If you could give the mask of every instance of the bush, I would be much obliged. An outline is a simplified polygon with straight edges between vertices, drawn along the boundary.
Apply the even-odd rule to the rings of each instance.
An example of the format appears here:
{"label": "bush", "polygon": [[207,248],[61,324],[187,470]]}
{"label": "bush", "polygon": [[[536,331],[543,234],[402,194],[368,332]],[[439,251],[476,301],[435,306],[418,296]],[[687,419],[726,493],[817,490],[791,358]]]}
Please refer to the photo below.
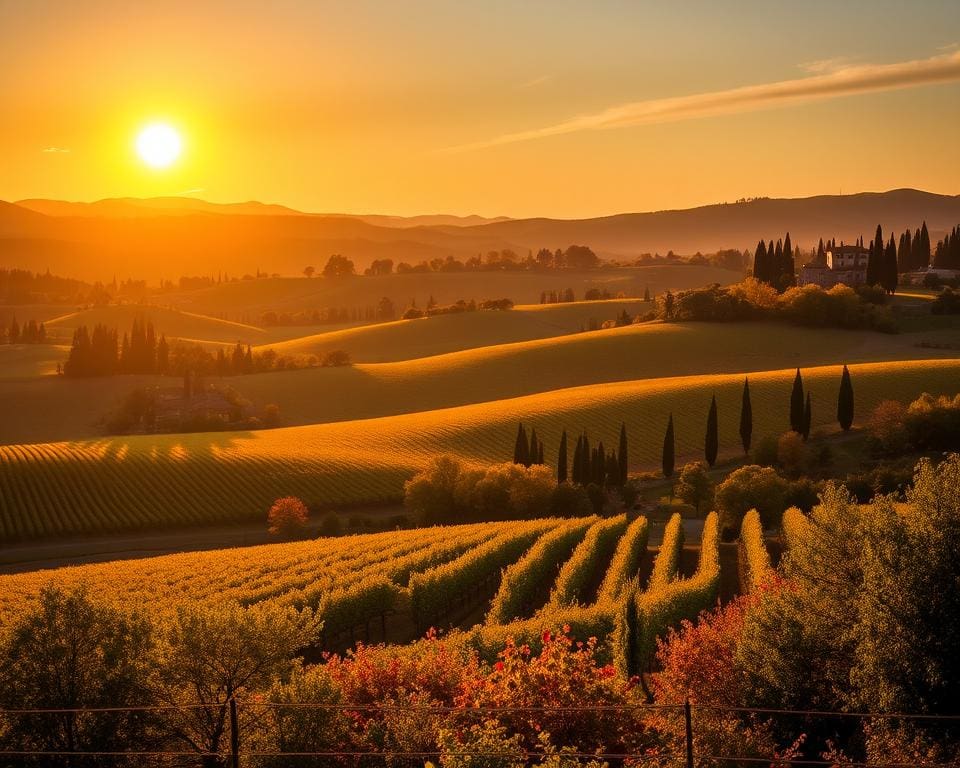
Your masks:
{"label": "bush", "polygon": [[908,438],[907,430],[905,424],[906,409],[901,403],[891,400],[885,400],[878,404],[871,414],[868,421],[867,426],[871,446],[875,452],[883,454],[897,454],[906,449]]}
{"label": "bush", "polygon": [[295,497],[284,497],[275,501],[268,513],[269,533],[287,538],[293,538],[303,534],[309,519],[308,509],[301,500]]}
{"label": "bush", "polygon": [[332,537],[340,535],[342,531],[342,525],[339,515],[333,511],[328,511],[321,519],[319,526],[319,534],[324,537]]}
{"label": "bush", "polygon": [[809,512],[818,502],[818,498],[822,488],[821,484],[815,482],[807,478],[802,478],[789,483],[785,497],[785,505],[788,507],[796,507],[805,512]]}
{"label": "bush", "polygon": [[778,441],[774,436],[766,435],[756,442],[752,451],[752,457],[754,464],[767,467],[773,467],[777,465],[778,459]]}
{"label": "bush", "polygon": [[720,526],[724,540],[733,540],[740,528],[743,516],[749,509],[756,509],[760,516],[763,527],[767,529],[775,527],[785,506],[785,501],[788,488],[787,482],[772,468],[749,465],[735,470],[717,488],[715,496],[715,507],[720,517]]}
{"label": "bush", "polygon": [[352,364],[349,353],[343,350],[332,350],[323,354],[321,361],[321,366],[326,367],[337,367],[348,366]]}
{"label": "bush", "polygon": [[266,405],[264,408],[263,422],[264,426],[271,428],[279,426],[280,420],[280,410],[278,405],[272,403]]}
{"label": "bush", "polygon": [[960,292],[956,292],[950,288],[945,288],[933,301],[931,305],[931,313],[935,315],[960,314]]}
{"label": "bush", "polygon": [[581,517],[590,515],[594,510],[586,490],[582,487],[566,483],[559,485],[553,490],[550,501],[550,516],[559,517]]}
{"label": "bush", "polygon": [[714,493],[714,486],[707,472],[707,465],[703,462],[697,461],[686,464],[681,471],[675,491],[676,496],[685,502],[693,506],[699,515],[702,506],[709,509]]}
{"label": "bush", "polygon": [[808,450],[801,435],[796,432],[788,431],[777,440],[777,464],[788,476],[795,477],[800,475],[808,462]]}

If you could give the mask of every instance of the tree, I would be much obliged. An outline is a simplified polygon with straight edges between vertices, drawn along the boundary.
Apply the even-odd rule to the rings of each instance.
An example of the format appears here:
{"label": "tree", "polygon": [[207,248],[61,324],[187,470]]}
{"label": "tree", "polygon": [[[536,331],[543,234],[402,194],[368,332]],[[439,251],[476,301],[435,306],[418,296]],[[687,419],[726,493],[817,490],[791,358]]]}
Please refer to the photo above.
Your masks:
{"label": "tree", "polygon": [[650,286],[646,286],[644,292],[643,299],[646,303],[647,302],[651,301],[651,295],[649,287]]}
{"label": "tree", "polygon": [[808,440],[810,432],[812,419],[811,398],[809,391],[808,391],[806,395],[801,434],[804,441]]}
{"label": "tree", "polygon": [[300,499],[291,496],[277,499],[271,507],[268,514],[269,533],[287,538],[292,538],[303,533],[308,522],[309,514],[307,508]]}
{"label": "tree", "polygon": [[430,459],[425,467],[404,484],[404,506],[423,525],[434,525],[452,521],[456,508],[455,493],[456,487],[463,473],[459,459],[449,455],[440,455]]}
{"label": "tree", "polygon": [[852,425],[854,416],[854,394],[850,375],[847,366],[844,364],[840,387],[838,401],[837,419],[841,427],[844,431],[849,431]]}
{"label": "tree", "polygon": [[[303,650],[318,641],[322,624],[310,609],[299,610],[265,601],[246,607],[231,603],[213,604],[191,603],[180,605],[164,637],[163,663],[160,677],[164,702],[182,709],[169,709],[166,716],[173,738],[185,748],[203,754],[202,765],[217,768],[223,764],[219,755],[230,735],[230,699],[248,697],[278,681],[286,681],[294,667],[292,660]],[[240,707],[241,723],[236,739],[252,730],[261,714]]]}
{"label": "tree", "polygon": [[[6,629],[0,644],[0,707],[11,709],[62,709],[148,706],[155,702],[150,683],[155,668],[154,637],[150,624],[142,614],[95,602],[83,587],[70,592],[51,586],[43,587],[36,601],[24,605]],[[117,751],[149,749],[149,731],[154,722],[147,712],[114,710],[101,712],[50,714],[4,714],[3,749],[29,751]],[[89,765],[72,759],[46,756],[28,764],[51,766]]]}
{"label": "tree", "polygon": [[663,444],[662,457],[662,470],[665,477],[669,478],[673,476],[675,465],[675,446],[673,418],[671,413],[669,417]]}
{"label": "tree", "polygon": [[716,461],[718,452],[718,418],[715,394],[712,398],[711,405],[708,414],[705,439],[705,457],[709,466],[713,467]]}
{"label": "tree", "polygon": [[920,244],[917,247],[917,257],[915,269],[924,269],[930,264],[931,252],[931,246],[929,234],[927,228],[926,222],[924,221],[920,230],[918,239]]}
{"label": "tree", "polygon": [[518,426],[518,431],[515,441],[515,445],[513,463],[525,466],[529,466],[530,446],[522,421]]}
{"label": "tree", "polygon": [[877,285],[881,283],[883,272],[883,265],[885,249],[882,229],[879,224],[877,227],[875,238],[871,245],[867,268],[866,281],[868,285]]}
{"label": "tree", "polygon": [[752,439],[752,408],[748,378],[745,378],[742,396],[739,433],[745,454],[749,453]]}
{"label": "tree", "polygon": [[801,433],[803,425],[804,399],[803,385],[800,370],[801,369],[797,368],[791,394],[790,405],[790,426],[793,431]]}
{"label": "tree", "polygon": [[889,294],[894,294],[898,284],[897,250],[892,233],[890,239],[884,251],[883,261],[881,266],[880,283],[884,290]]}
{"label": "tree", "polygon": [[685,502],[694,506],[698,514],[705,503],[709,504],[713,496],[713,484],[708,474],[707,467],[704,463],[699,461],[686,464],[681,471],[675,492],[678,497]]}
{"label": "tree", "polygon": [[539,458],[541,450],[541,443],[539,440],[535,427],[531,431],[529,440],[528,459],[525,466],[529,466],[540,463]]}
{"label": "tree", "polygon": [[323,270],[323,276],[327,278],[338,278],[350,276],[355,274],[354,263],[349,259],[339,254],[335,254],[330,256]]}
{"label": "tree", "polygon": [[558,484],[563,484],[567,479],[567,434],[564,428],[561,437],[558,455],[557,472],[557,476]]}
{"label": "tree", "polygon": [[315,273],[315,267],[312,266],[308,266],[303,269],[303,273],[308,279],[312,277]]}
{"label": "tree", "polygon": [[775,528],[779,523],[784,507],[784,502],[787,490],[787,483],[773,468],[748,465],[736,470],[717,486],[715,497],[715,507],[720,517],[720,525],[725,537],[732,538],[739,532],[743,515],[751,509],[757,509],[765,528]]}
{"label": "tree", "polygon": [[627,482],[629,462],[628,453],[628,443],[625,423],[621,423],[621,427],[617,457],[617,462],[619,474],[619,485],[621,486]]}

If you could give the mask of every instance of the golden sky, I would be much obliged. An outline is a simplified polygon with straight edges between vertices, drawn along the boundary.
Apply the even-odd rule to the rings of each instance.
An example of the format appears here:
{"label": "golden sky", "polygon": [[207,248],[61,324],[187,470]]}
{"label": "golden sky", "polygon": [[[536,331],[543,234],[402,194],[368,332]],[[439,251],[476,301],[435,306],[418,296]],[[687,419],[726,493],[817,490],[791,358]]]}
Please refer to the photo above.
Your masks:
{"label": "golden sky", "polygon": [[[886,2],[530,2],[178,2],[0,2],[0,200],[40,197],[89,201],[106,197],[188,194],[220,202],[256,199],[322,212],[434,213],[571,217],[681,207],[755,196],[792,196],[910,187],[960,194],[960,2]],[[144,124],[169,122],[183,137],[183,155],[167,169],[148,168],[134,152],[135,137]]]}

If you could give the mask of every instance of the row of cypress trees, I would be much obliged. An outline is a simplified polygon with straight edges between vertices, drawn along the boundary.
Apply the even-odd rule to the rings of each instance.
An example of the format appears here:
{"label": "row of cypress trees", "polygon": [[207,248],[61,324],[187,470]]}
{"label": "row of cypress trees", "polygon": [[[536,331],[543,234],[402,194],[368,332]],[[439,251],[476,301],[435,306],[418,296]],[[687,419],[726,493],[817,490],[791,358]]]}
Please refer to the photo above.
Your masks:
{"label": "row of cypress trees", "polygon": [[[562,432],[558,454],[557,479],[560,484],[570,480],[576,485],[586,486],[591,484],[621,487],[627,482],[629,462],[626,426],[622,422],[618,449],[607,451],[602,441],[592,448],[586,430],[578,436],[572,463],[572,471],[568,476],[568,442],[566,429]],[[797,368],[789,403],[789,421],[791,430],[801,435],[805,442],[809,437],[812,419],[812,404],[810,392],[805,393],[800,368]],[[518,426],[513,462],[528,467],[534,464],[543,464],[543,442],[538,438],[534,427],[528,440],[524,424]],[[837,408],[837,419],[844,432],[851,428],[854,416],[854,394],[849,370],[845,364],[842,372]],[[713,395],[708,413],[704,441],[704,454],[707,464],[712,467],[717,460],[719,447],[719,429],[717,400]],[[749,453],[752,444],[753,416],[749,380],[747,376],[743,384],[740,414],[739,433],[744,453]],[[674,475],[676,454],[674,422],[672,412],[668,417],[662,452],[662,470],[665,477]]]}

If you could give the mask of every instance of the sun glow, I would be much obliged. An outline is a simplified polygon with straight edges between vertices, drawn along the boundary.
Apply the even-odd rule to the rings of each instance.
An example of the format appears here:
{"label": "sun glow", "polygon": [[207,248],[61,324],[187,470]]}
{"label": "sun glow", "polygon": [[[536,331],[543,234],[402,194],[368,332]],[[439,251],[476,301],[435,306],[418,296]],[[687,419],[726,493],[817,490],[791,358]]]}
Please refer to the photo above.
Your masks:
{"label": "sun glow", "polygon": [[136,141],[136,150],[141,159],[148,165],[157,169],[167,168],[178,158],[182,149],[182,143],[179,133],[170,125],[163,123],[157,123],[146,126],[138,135]]}

